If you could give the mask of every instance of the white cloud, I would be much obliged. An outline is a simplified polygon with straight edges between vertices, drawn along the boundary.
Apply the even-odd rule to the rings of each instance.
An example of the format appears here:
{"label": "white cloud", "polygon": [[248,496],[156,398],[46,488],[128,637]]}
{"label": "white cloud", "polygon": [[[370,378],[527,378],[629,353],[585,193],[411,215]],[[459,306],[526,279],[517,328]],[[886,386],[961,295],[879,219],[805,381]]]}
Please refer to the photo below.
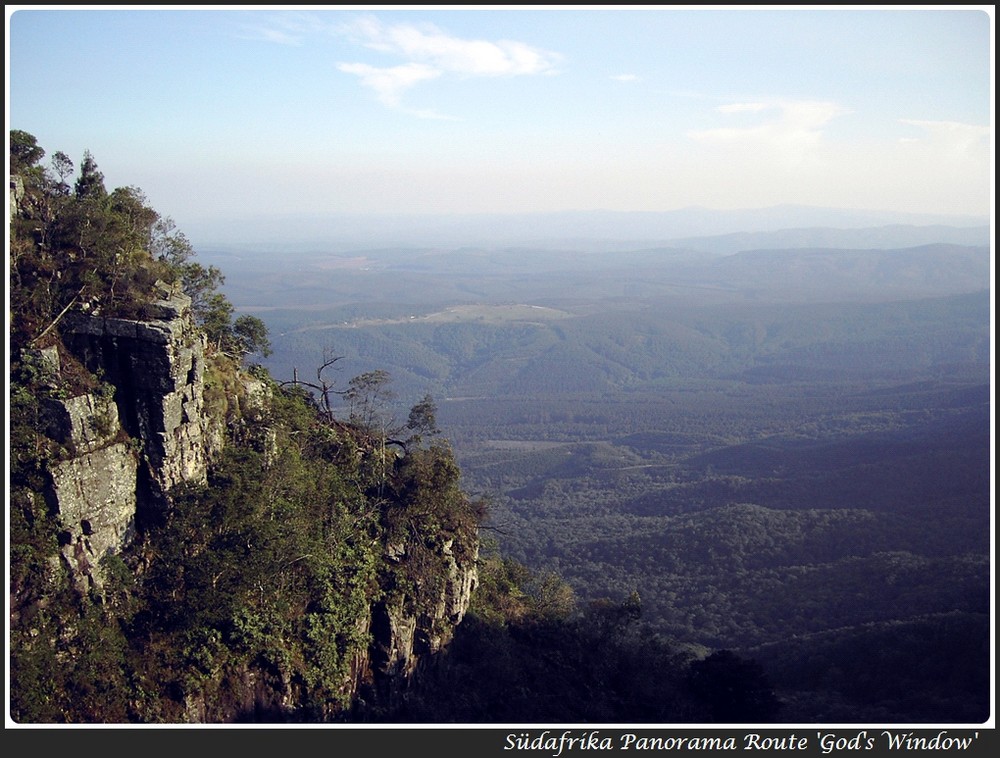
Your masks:
{"label": "white cloud", "polygon": [[464,39],[452,36],[431,24],[398,24],[387,26],[369,15],[343,27],[344,31],[370,49],[406,58],[412,61],[423,61],[445,72],[469,76],[509,76],[553,73],[560,58],[558,54],[530,46],[524,43],[508,40],[491,41],[475,39]]}
{"label": "white cloud", "polygon": [[387,68],[380,68],[360,63],[340,63],[337,67],[340,71],[358,76],[363,85],[373,90],[380,102],[391,107],[399,106],[402,92],[419,82],[435,78],[441,75],[441,71],[421,63],[410,63]]}
{"label": "white cloud", "polygon": [[431,110],[403,108],[401,104],[401,92],[418,83],[447,74],[463,78],[535,75],[555,73],[560,55],[511,40],[490,41],[455,37],[430,24],[398,24],[386,26],[374,17],[365,16],[349,24],[338,27],[339,31],[369,49],[407,59],[406,63],[388,68],[380,68],[360,63],[342,63],[337,66],[340,71],[359,75],[362,85],[373,90],[384,105],[400,109],[418,117],[444,119],[451,118]]}
{"label": "white cloud", "polygon": [[244,25],[241,36],[248,39],[286,45],[302,45],[308,38],[323,35],[345,36],[368,49],[403,59],[402,64],[384,67],[358,62],[337,63],[337,70],[358,76],[361,84],[374,92],[379,102],[421,118],[450,119],[430,109],[404,108],[401,102],[401,95],[416,84],[446,75],[462,78],[479,77],[505,77],[556,73],[556,67],[562,57],[557,53],[512,40],[465,39],[451,35],[434,25],[402,23],[387,25],[371,15],[360,17],[349,23],[329,24],[312,13],[273,13],[263,24]]}

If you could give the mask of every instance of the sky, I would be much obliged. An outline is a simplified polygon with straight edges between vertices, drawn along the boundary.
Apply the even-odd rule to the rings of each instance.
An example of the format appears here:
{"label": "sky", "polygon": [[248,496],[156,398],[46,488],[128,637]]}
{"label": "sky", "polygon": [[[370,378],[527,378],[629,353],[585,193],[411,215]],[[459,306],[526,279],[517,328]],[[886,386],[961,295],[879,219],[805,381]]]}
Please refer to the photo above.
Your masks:
{"label": "sky", "polygon": [[183,224],[215,216],[263,217],[284,213],[419,214],[512,213],[573,210],[666,211],[695,206],[720,209],[759,208],[786,203],[919,213],[991,215],[993,204],[993,6],[770,7],[596,6],[299,6],[7,6],[7,127],[32,133],[49,155],[62,150],[79,166],[85,151],[92,153],[109,187],[136,185],[159,213]]}

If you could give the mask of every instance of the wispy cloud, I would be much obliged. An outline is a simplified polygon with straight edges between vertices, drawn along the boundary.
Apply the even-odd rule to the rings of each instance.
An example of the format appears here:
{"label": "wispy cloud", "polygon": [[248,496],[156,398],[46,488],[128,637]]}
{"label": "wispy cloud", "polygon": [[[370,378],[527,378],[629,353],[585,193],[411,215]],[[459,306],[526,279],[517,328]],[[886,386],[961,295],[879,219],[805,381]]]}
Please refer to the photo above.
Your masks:
{"label": "wispy cloud", "polygon": [[[508,40],[490,41],[455,37],[431,24],[403,24],[385,25],[372,16],[366,16],[339,27],[340,32],[368,49],[402,58],[408,62],[396,66],[381,68],[359,63],[339,63],[338,70],[359,76],[362,85],[373,90],[380,102],[391,107],[401,107],[401,92],[420,82],[446,75],[462,78],[481,77],[505,77],[556,73],[560,55],[521,42]],[[405,109],[409,113],[425,117],[433,111]]]}
{"label": "wispy cloud", "polygon": [[282,45],[300,46],[315,37],[341,37],[371,50],[402,59],[397,65],[379,66],[361,62],[341,62],[335,65],[340,72],[357,76],[362,86],[372,91],[380,103],[420,118],[451,119],[431,109],[404,107],[402,95],[415,85],[445,76],[462,79],[478,77],[506,77],[554,74],[562,58],[559,54],[513,40],[466,39],[452,35],[432,24],[401,23],[388,25],[371,15],[362,16],[349,23],[330,23],[309,12],[270,13],[263,22],[242,25],[239,34],[242,38]]}
{"label": "wispy cloud", "polygon": [[402,92],[418,83],[439,77],[442,72],[424,64],[416,63],[409,63],[387,68],[381,68],[359,63],[343,63],[336,66],[340,71],[358,76],[363,86],[367,87],[374,91],[378,100],[386,106],[399,109],[418,118],[440,120],[456,120],[455,118],[430,109],[418,109],[403,107],[401,103]]}
{"label": "wispy cloud", "polygon": [[832,102],[818,101],[783,101],[774,103],[734,103],[717,107],[716,111],[725,115],[748,114],[755,118],[753,124],[735,127],[726,127],[688,132],[689,137],[700,142],[749,150],[761,150],[772,153],[786,163],[796,163],[808,159],[822,140],[823,130],[835,117],[848,113],[847,109]]}
{"label": "wispy cloud", "polygon": [[621,74],[619,75],[614,75],[610,77],[611,79],[622,82],[632,82],[639,81],[639,77],[634,74]]}
{"label": "wispy cloud", "polygon": [[508,76],[553,73],[560,58],[558,54],[515,41],[507,40],[490,41],[475,39],[464,39],[450,35],[432,24],[398,24],[387,26],[374,17],[367,16],[340,27],[344,33],[368,48],[416,61],[423,61],[445,72],[469,76]]}
{"label": "wispy cloud", "polygon": [[312,14],[295,12],[287,12],[269,15],[264,22],[242,25],[239,32],[239,36],[245,39],[260,41],[292,46],[299,46],[310,36],[324,31],[328,26]]}
{"label": "wispy cloud", "polygon": [[902,138],[900,142],[924,144],[937,149],[947,155],[958,158],[973,155],[979,156],[986,146],[991,129],[985,126],[971,125],[958,122],[902,119],[901,123],[922,128],[925,132],[924,138]]}
{"label": "wispy cloud", "polygon": [[442,72],[430,66],[419,63],[409,63],[386,68],[380,68],[361,63],[340,63],[337,67],[340,71],[358,76],[363,86],[367,87],[374,91],[379,101],[388,106],[393,107],[399,106],[402,92],[420,82],[439,77]]}

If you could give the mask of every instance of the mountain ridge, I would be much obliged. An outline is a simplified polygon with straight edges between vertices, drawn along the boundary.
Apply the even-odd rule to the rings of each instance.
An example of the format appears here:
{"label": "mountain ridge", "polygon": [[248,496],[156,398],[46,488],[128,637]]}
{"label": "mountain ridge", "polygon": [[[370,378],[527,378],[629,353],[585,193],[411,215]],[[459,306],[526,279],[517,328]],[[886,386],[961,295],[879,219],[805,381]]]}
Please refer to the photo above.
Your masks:
{"label": "mountain ridge", "polygon": [[695,208],[667,211],[575,211],[498,214],[435,215],[400,214],[311,214],[190,219],[184,223],[191,236],[202,246],[224,243],[282,243],[332,245],[339,249],[376,245],[429,244],[458,246],[468,244],[559,244],[648,242],[741,233],[758,233],[810,227],[831,228],[866,228],[890,226],[920,226],[989,227],[989,216],[959,216],[786,205],[755,209],[724,210]]}

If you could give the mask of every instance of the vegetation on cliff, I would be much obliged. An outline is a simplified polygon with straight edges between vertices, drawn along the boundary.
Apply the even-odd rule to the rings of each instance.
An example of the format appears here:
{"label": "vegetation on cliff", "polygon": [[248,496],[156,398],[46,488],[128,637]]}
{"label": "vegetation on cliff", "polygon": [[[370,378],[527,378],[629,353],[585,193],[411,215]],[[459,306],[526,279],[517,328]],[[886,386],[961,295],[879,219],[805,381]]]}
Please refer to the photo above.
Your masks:
{"label": "vegetation on cliff", "polygon": [[[355,421],[334,423],[303,385],[280,386],[260,367],[246,368],[247,357],[270,350],[265,327],[251,315],[233,319],[233,308],[220,291],[222,272],[194,262],[191,244],[132,187],[107,191],[93,156],[86,154],[73,188],[67,182],[73,163],[57,152],[49,169],[40,164],[45,154],[31,134],[14,130],[10,136],[13,205],[10,260],[11,438],[11,714],[19,722],[164,722],[249,720],[263,710],[286,718],[324,720],[345,709],[361,681],[372,676],[372,624],[382,606],[404,607],[441,644],[457,619],[437,612],[446,581],[458,570],[474,576],[481,508],[458,489],[458,469],[445,442],[423,441],[419,433],[434,425],[430,398],[419,408],[405,447],[387,446],[383,431]],[[167,509],[137,502],[134,537],[99,557],[104,582],[81,596],[60,553],[61,518],[51,498],[50,466],[78,453],[46,435],[46,400],[97,392],[115,395],[106,378],[87,370],[60,332],[70,314],[139,321],[153,317],[157,300],[178,289],[192,297],[192,312],[206,343],[205,408],[225,420],[225,443],[209,467],[207,479],[173,487]],[[54,347],[58,365],[45,366],[46,348]]]}

